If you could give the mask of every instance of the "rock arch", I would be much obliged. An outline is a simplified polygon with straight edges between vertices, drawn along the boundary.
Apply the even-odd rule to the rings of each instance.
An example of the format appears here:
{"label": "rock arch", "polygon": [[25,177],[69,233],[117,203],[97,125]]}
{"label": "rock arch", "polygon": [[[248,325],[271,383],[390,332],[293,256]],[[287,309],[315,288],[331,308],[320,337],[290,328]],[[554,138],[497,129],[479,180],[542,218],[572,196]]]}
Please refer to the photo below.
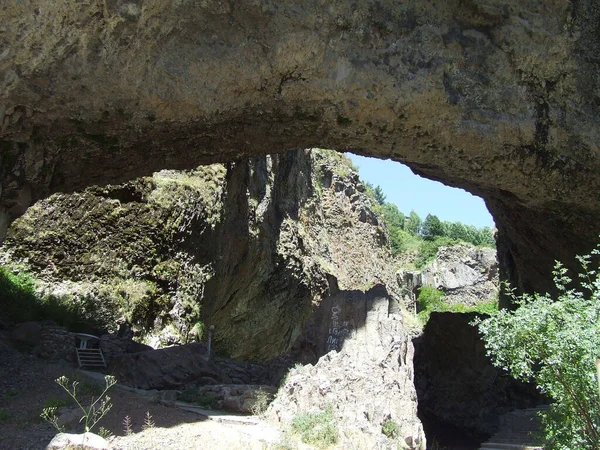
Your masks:
{"label": "rock arch", "polygon": [[505,1],[495,0],[330,1],[318,0],[91,0],[51,3],[38,0],[6,0],[0,7],[0,155],[2,228],[33,201],[56,191],[69,191],[89,185],[119,182],[163,168],[183,168],[250,155],[318,145],[404,162],[420,175],[465,189],[484,198],[499,227],[499,251],[504,275],[524,290],[548,290],[549,272],[555,259],[569,261],[576,252],[588,251],[600,232],[599,119],[600,8],[591,0]]}

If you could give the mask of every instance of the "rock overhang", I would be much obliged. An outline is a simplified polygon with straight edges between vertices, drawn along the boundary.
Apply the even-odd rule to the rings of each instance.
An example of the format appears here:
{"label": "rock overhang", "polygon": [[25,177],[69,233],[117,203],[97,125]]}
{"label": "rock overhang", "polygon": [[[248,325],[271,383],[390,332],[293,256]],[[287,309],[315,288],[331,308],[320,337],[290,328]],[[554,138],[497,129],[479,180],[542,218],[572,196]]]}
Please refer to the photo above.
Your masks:
{"label": "rock overhang", "polygon": [[421,175],[482,195],[499,228],[499,250],[503,275],[523,290],[548,290],[552,263],[557,259],[569,262],[574,254],[590,250],[600,231],[598,94],[597,41],[594,25],[600,11],[592,2],[477,1],[341,2],[336,4],[290,1],[115,1],[51,4],[37,0],[4,2],[1,12],[5,19],[0,34],[0,106],[1,194],[5,223],[22,213],[29,203],[57,191],[72,191],[89,185],[121,182],[163,168],[189,168],[201,164],[318,145],[403,162]]}

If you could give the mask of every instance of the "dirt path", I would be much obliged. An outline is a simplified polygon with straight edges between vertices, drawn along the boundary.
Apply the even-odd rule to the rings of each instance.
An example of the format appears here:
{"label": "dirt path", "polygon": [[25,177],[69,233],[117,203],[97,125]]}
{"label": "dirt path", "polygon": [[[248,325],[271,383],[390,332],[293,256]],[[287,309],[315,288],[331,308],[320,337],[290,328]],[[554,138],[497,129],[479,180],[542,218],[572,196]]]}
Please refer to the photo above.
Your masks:
{"label": "dirt path", "polygon": [[[113,387],[109,393],[113,407],[99,425],[110,431],[116,437],[110,441],[115,450],[132,450],[225,449],[268,449],[277,439],[277,432],[270,426],[259,421],[253,424],[222,423],[197,413],[186,411],[179,407],[162,404],[150,397],[137,394]],[[38,417],[44,405],[56,406],[68,403],[68,395],[53,381],[63,374],[71,379],[80,379],[80,390],[87,392],[98,392],[98,383],[77,370],[71,363],[50,363],[13,347],[4,334],[0,334],[0,450],[43,450],[56,433],[54,428]],[[151,415],[155,427],[143,430],[146,413]],[[126,416],[130,417],[132,434],[127,436],[123,422]],[[80,424],[75,432],[83,431]]]}

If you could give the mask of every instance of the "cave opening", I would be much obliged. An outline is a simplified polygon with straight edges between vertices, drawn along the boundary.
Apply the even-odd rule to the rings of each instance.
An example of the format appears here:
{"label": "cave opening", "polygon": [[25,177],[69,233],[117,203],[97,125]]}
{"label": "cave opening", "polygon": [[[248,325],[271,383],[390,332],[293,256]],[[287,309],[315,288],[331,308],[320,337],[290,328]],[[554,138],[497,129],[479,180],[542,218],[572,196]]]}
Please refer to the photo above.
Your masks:
{"label": "cave opening", "polygon": [[[414,366],[415,385],[418,401],[418,416],[423,426],[429,448],[443,448],[451,450],[475,450],[495,432],[502,414],[511,409],[535,406],[537,399],[534,389],[517,383],[493,367],[485,355],[485,351],[477,333],[469,324],[473,316],[455,312],[440,313],[432,312],[428,323],[421,334],[412,340],[415,347]],[[447,231],[453,223],[457,223],[495,230],[495,224],[483,200],[461,189],[449,187],[440,182],[422,178],[400,163],[353,155],[348,155],[358,168],[362,180],[378,190],[383,204],[393,203],[409,218],[408,212],[423,219],[431,215],[440,218]],[[406,273],[404,281],[411,289],[415,298],[419,298],[420,286]],[[421,314],[429,314],[427,305],[417,301],[414,312]],[[421,236],[428,233],[421,221],[421,228],[415,231]],[[440,278],[432,278],[428,282],[445,284]],[[455,302],[460,294],[451,297]],[[494,247],[494,259],[498,258]],[[391,235],[395,226],[391,224]],[[454,266],[450,271],[458,271]]]}

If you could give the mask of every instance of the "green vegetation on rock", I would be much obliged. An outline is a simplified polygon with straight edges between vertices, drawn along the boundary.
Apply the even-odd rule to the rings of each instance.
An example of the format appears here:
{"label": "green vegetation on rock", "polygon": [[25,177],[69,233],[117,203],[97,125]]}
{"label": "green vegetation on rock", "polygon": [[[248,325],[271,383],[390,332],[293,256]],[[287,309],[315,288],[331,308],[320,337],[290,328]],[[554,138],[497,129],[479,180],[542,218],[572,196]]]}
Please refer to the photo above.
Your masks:
{"label": "green vegetation on rock", "polygon": [[399,438],[401,429],[398,423],[393,420],[389,418],[383,423],[382,428],[382,433],[387,437],[391,439]]}
{"label": "green vegetation on rock", "polygon": [[323,411],[315,412],[302,412],[295,416],[292,422],[292,428],[295,432],[299,433],[303,442],[310,445],[313,445],[319,448],[324,448],[336,443],[338,439],[338,431],[333,414],[333,409],[330,404]]}
{"label": "green vegetation on rock", "polygon": [[595,450],[600,448],[600,382],[596,366],[600,353],[600,277],[598,273],[598,258],[600,252],[597,248],[591,255],[579,258],[582,268],[578,281],[569,279],[565,268],[558,264],[553,275],[558,295],[540,294],[526,295],[512,298],[518,307],[515,311],[503,310],[488,319],[479,322],[479,328],[493,362],[497,366],[506,370],[517,379],[534,382],[540,391],[552,400],[549,411],[541,412],[544,429],[544,448],[548,450],[565,450],[576,449]]}
{"label": "green vegetation on rock", "polygon": [[78,328],[84,325],[89,326],[101,326],[106,319],[105,314],[110,314],[108,305],[103,305],[84,296],[42,294],[36,291],[36,278],[29,272],[25,266],[13,265],[0,266],[0,314],[13,322],[19,322],[39,320],[52,320],[73,331],[80,331]]}
{"label": "green vegetation on rock", "polygon": [[417,298],[417,302],[419,309],[417,316],[422,325],[426,324],[432,312],[445,312],[468,313],[474,312],[480,314],[487,314],[492,315],[498,312],[498,300],[494,299],[474,305],[456,304],[451,305],[446,303],[443,292],[432,286],[424,285],[419,290],[419,294]]}

